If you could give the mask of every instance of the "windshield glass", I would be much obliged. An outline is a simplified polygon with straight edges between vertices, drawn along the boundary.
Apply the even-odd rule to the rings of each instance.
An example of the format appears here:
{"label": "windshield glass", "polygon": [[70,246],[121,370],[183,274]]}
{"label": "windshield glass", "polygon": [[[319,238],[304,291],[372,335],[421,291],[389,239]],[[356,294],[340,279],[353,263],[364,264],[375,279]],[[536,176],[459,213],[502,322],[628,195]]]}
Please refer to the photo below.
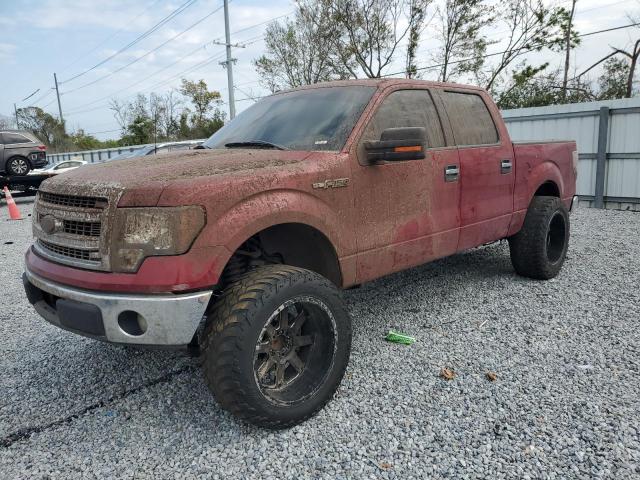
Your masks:
{"label": "windshield glass", "polygon": [[[261,100],[244,111],[209,138],[203,145],[209,148],[225,148],[226,144],[246,142],[264,142],[293,150],[322,150],[339,151],[344,145],[356,122],[375,91],[375,87],[356,86],[299,90],[271,96]],[[260,148],[260,144],[253,144],[252,148]]]}

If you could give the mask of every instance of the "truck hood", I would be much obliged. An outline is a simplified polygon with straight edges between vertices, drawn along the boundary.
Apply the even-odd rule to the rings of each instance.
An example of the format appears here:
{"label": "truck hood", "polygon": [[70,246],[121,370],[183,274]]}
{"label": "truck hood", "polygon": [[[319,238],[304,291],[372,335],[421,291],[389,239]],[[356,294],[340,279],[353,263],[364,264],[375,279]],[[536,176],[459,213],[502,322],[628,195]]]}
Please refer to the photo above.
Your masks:
{"label": "truck hood", "polygon": [[255,149],[221,149],[213,150],[201,149],[196,150],[139,157],[83,166],[73,171],[58,175],[44,182],[41,187],[42,191],[84,196],[105,196],[111,199],[120,198],[125,195],[125,205],[155,205],[165,186],[175,181],[208,177],[235,176],[250,174],[258,174],[262,170],[298,163],[310,155],[308,151],[290,151]]}

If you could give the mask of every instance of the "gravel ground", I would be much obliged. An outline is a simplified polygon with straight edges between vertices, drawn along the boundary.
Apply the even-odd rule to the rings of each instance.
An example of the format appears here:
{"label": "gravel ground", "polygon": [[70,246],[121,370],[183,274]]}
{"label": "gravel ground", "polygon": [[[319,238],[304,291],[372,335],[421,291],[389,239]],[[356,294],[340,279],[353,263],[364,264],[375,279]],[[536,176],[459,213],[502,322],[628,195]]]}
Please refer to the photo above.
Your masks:
{"label": "gravel ground", "polygon": [[[5,206],[0,209],[0,414],[0,470],[2,478],[310,478],[640,478],[640,339],[637,326],[640,315],[640,214],[581,209],[572,216],[573,230],[569,257],[559,277],[543,283],[515,276],[504,243],[478,249],[382,279],[344,293],[354,320],[354,344],[349,370],[335,398],[318,416],[288,431],[270,432],[243,425],[219,408],[202,382],[198,362],[177,352],[141,351],[98,343],[60,330],[43,322],[25,300],[20,281],[22,255],[30,241],[30,221],[8,222]],[[383,336],[391,326],[418,338],[411,347],[384,342]],[[456,372],[450,382],[438,376],[444,366]],[[18,201],[23,214],[31,213],[30,200]],[[497,379],[490,382],[486,372],[495,372]]]}

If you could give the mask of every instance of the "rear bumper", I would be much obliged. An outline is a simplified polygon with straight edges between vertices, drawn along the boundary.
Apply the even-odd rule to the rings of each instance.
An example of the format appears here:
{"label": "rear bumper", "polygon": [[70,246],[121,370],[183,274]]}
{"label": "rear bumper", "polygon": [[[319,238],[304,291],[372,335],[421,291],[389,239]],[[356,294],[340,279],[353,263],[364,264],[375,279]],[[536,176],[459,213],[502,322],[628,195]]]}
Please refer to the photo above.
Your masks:
{"label": "rear bumper", "polygon": [[576,195],[572,197],[571,203],[569,209],[569,211],[570,213],[577,209],[579,204],[579,197]]}
{"label": "rear bumper", "polygon": [[46,153],[44,152],[36,152],[31,154],[30,153],[29,158],[32,168],[40,168],[46,166],[48,162],[46,157]]}
{"label": "rear bumper", "polygon": [[134,295],[107,293],[72,288],[52,282],[26,270],[23,276],[25,291],[29,301],[43,318],[54,325],[81,335],[104,341],[116,343],[146,345],[180,346],[189,344],[193,337],[203,317],[212,294],[211,290],[178,295],[169,293],[165,294],[142,294]]}

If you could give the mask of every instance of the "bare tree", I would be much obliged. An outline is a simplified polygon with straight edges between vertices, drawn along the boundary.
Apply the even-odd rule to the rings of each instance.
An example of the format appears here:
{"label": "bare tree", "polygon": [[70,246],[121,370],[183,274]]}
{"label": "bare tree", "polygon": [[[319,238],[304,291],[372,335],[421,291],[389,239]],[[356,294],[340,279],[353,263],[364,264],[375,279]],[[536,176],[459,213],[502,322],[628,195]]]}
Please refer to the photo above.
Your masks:
{"label": "bare tree", "polygon": [[282,89],[337,79],[350,78],[350,73],[332,52],[333,37],[341,35],[337,31],[337,26],[330,21],[330,12],[324,3],[313,0],[302,0],[297,3],[295,19],[272,23],[266,28],[265,39],[266,53],[253,61],[264,86],[274,92]]}
{"label": "bare tree", "polygon": [[445,0],[444,4],[438,8],[437,14],[440,24],[439,28],[442,42],[435,59],[440,65],[439,80],[445,82],[450,80],[452,76],[456,76],[469,71],[476,71],[483,62],[483,56],[489,43],[482,33],[482,29],[491,24],[494,20],[492,7],[488,5],[487,0]]}
{"label": "bare tree", "polygon": [[183,101],[177,95],[175,90],[172,89],[159,99],[162,105],[164,114],[160,120],[161,124],[161,130],[165,138],[172,139],[177,136],[179,128],[179,120],[181,108]]}
{"label": "bare tree", "polygon": [[527,53],[541,50],[557,39],[560,21],[558,9],[552,10],[546,8],[541,0],[507,0],[497,15],[507,27],[506,46],[497,56],[497,61],[491,65],[487,70],[479,73],[478,78],[487,90],[495,91],[496,82],[500,79],[501,75],[517,60]]}
{"label": "bare tree", "polygon": [[628,51],[624,49],[618,48],[614,48],[614,52],[626,56],[629,60],[630,64],[629,67],[629,71],[626,84],[626,91],[625,98],[631,98],[633,91],[633,87],[634,75],[638,60],[640,56],[640,37],[635,43],[632,49]]}
{"label": "bare tree", "polygon": [[568,81],[568,77],[570,65],[570,56],[572,48],[579,40],[573,29],[573,22],[577,0],[572,0],[571,9],[566,15],[565,21],[561,24],[564,36],[564,43],[565,57],[562,87],[562,96],[563,100],[566,99]]}
{"label": "bare tree", "polygon": [[126,102],[116,99],[111,99],[109,102],[109,108],[113,113],[115,119],[119,125],[122,131],[122,135],[125,134],[128,126],[131,122],[132,119],[131,114],[130,103]]}
{"label": "bare tree", "polygon": [[16,128],[15,124],[15,120],[10,117],[0,116],[0,129],[9,129]]}
{"label": "bare tree", "polygon": [[380,78],[384,69],[390,65],[399,46],[409,32],[412,23],[404,21],[411,4],[405,0],[320,0],[331,13],[331,20],[342,34],[331,39],[333,48],[342,64],[354,78],[359,77],[357,67],[367,78]]}

